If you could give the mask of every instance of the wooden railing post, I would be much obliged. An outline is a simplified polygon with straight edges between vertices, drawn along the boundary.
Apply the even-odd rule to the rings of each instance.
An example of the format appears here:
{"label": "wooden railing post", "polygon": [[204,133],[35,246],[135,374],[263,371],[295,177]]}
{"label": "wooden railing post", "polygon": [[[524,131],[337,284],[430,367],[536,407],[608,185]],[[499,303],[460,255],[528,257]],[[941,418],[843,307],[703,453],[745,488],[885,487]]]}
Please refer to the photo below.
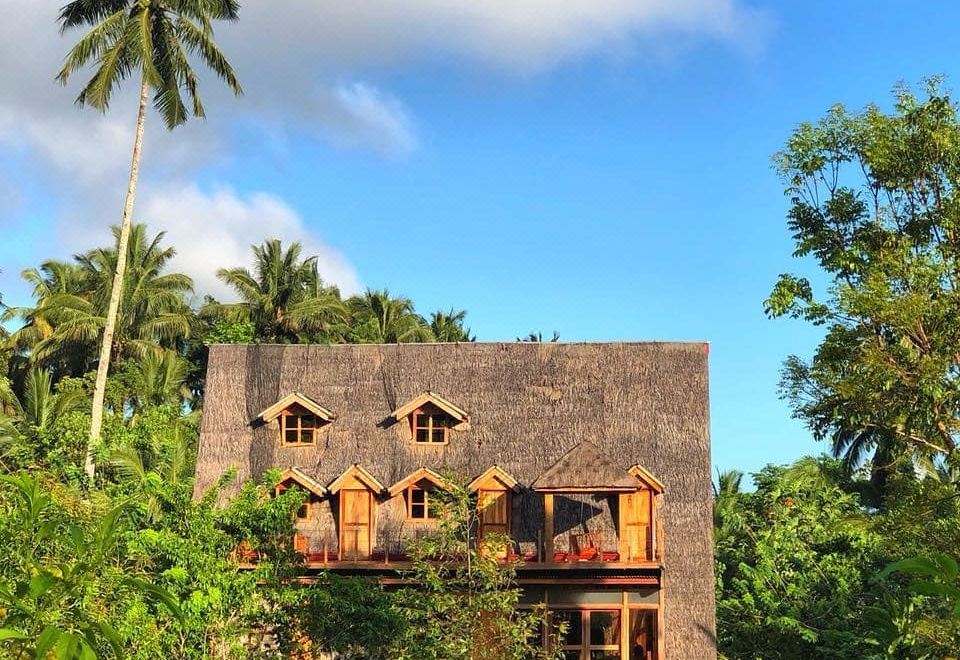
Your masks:
{"label": "wooden railing post", "polygon": [[544,493],[544,529],[545,561],[552,562],[554,555],[554,497],[552,493]]}

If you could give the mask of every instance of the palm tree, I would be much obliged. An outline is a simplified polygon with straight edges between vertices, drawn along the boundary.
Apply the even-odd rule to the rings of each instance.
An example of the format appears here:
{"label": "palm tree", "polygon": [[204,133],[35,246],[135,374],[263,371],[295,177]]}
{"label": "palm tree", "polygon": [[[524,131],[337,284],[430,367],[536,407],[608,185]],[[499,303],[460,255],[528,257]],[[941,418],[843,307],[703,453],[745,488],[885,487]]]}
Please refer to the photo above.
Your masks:
{"label": "palm tree", "polygon": [[[126,254],[120,309],[115,319],[112,353],[116,358],[141,357],[156,350],[158,344],[172,348],[178,340],[189,337],[194,326],[194,316],[185,299],[192,293],[193,280],[185,274],[166,272],[170,261],[176,254],[175,248],[161,246],[166,232],[160,232],[150,239],[145,224],[133,224],[131,228]],[[116,247],[95,249],[76,258],[87,276],[90,290],[88,325],[93,327],[105,325],[113,287],[112,282],[118,259],[121,228],[113,227],[113,233],[117,243]],[[79,318],[76,322],[79,335],[83,336]]]}
{"label": "palm tree", "polygon": [[188,362],[173,351],[168,350],[150,351],[134,362],[131,369],[132,405],[136,413],[149,406],[157,406],[166,404],[181,405],[192,399],[192,394],[186,383],[190,367]]}
{"label": "palm tree", "polygon": [[324,286],[318,272],[316,255],[301,259],[302,245],[295,241],[285,251],[279,239],[271,239],[258,246],[251,246],[254,256],[254,273],[241,267],[219,270],[216,276],[235,290],[242,301],[226,304],[212,302],[204,306],[201,314],[206,317],[223,318],[235,321],[249,321],[253,323],[257,339],[266,342],[295,343],[312,340],[328,341],[338,336],[342,329],[345,311],[337,288]]}
{"label": "palm tree", "polygon": [[[95,469],[92,457],[92,443],[99,439],[103,412],[103,402],[115,327],[125,275],[125,262],[138,176],[149,93],[154,90],[153,104],[169,130],[184,123],[191,113],[198,118],[205,115],[198,88],[199,82],[187,56],[196,55],[239,96],[242,90],[231,66],[213,40],[213,20],[237,20],[239,9],[238,0],[71,0],[61,9],[58,20],[61,32],[84,26],[91,28],[69,52],[58,78],[65,85],[72,74],[93,64],[96,70],[76,99],[79,105],[89,105],[103,112],[107,110],[112,95],[125,79],[137,73],[140,77],[140,95],[130,173],[120,228],[118,253],[101,345],[94,394],[85,471],[92,481]],[[180,91],[185,91],[191,103],[189,110]]]}
{"label": "palm tree", "polygon": [[415,312],[413,302],[406,297],[392,298],[387,290],[376,291],[368,289],[363,295],[351,297],[347,303],[351,316],[351,340],[360,343],[402,343],[427,341],[431,339],[430,329],[423,318]]}
{"label": "palm tree", "polygon": [[184,418],[173,427],[174,434],[173,441],[159,453],[132,447],[127,447],[115,450],[111,457],[111,463],[123,480],[135,488],[137,495],[134,499],[142,507],[148,524],[156,521],[163,513],[165,503],[176,496],[178,490],[190,487],[189,483],[194,471],[194,464],[191,460],[191,456],[195,456],[196,447],[191,445],[187,437],[189,431],[186,423],[189,418]]}
{"label": "palm tree", "polygon": [[31,369],[25,380],[23,395],[17,402],[14,417],[22,433],[26,435],[41,435],[53,429],[57,422],[68,413],[80,408],[85,403],[85,395],[79,388],[56,393],[51,375],[48,371],[40,369]]}
{"label": "palm tree", "polygon": [[731,470],[723,472],[717,471],[717,479],[712,485],[714,498],[713,509],[715,536],[718,541],[730,537],[742,528],[744,522],[741,510],[742,481],[745,474],[737,470]]}
{"label": "palm tree", "polygon": [[[75,257],[76,263],[46,262],[37,270],[24,271],[24,278],[34,283],[35,307],[15,310],[16,314],[26,321],[24,327],[14,333],[10,340],[14,349],[28,351],[32,365],[50,367],[70,375],[83,375],[92,365],[89,358],[94,353],[98,334],[105,324],[113,287],[113,277],[118,259],[118,251],[115,247],[97,249]],[[171,347],[191,334],[194,317],[184,298],[192,291],[192,281],[187,275],[164,272],[176,250],[161,245],[164,233],[148,238],[145,225],[133,225],[128,243],[121,305],[112,338],[112,354],[118,359],[141,356],[156,351],[158,345]],[[114,235],[119,245],[119,229],[114,228]]]}
{"label": "palm tree", "polygon": [[[21,277],[32,286],[33,307],[7,307],[0,317],[0,323],[19,319],[22,325],[5,340],[5,347],[21,355],[31,352],[36,345],[50,338],[54,333],[52,318],[55,314],[58,303],[72,296],[83,296],[87,290],[86,275],[78,264],[56,260],[44,261],[38,268],[30,268],[21,272]],[[86,354],[70,353],[65,350],[58,352],[58,360],[48,359],[41,365],[52,369],[59,374],[80,375],[85,372],[89,361]]]}
{"label": "palm tree", "polygon": [[464,326],[466,314],[465,310],[456,311],[452,309],[448,312],[438,311],[431,314],[430,328],[434,341],[441,342],[471,342],[476,340],[471,334],[470,330]]}
{"label": "palm tree", "polygon": [[545,340],[541,331],[532,331],[524,337],[517,337],[517,342],[536,343],[542,343],[546,341],[551,343],[555,343],[559,342],[560,336],[558,331],[554,330],[550,339],[549,340]]}

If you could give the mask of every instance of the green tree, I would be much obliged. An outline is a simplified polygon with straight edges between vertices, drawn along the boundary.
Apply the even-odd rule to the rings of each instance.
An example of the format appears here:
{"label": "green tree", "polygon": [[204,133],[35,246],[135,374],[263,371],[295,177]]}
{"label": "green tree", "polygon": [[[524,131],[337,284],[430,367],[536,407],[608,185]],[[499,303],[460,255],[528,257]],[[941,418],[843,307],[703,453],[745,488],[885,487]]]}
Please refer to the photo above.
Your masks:
{"label": "green tree", "polygon": [[181,407],[192,399],[192,393],[187,385],[190,368],[190,364],[173,350],[157,350],[148,352],[141,357],[126,364],[125,376],[130,392],[129,402],[136,413],[150,406],[172,405]]}
{"label": "green tree", "polygon": [[[58,78],[65,85],[73,73],[93,65],[95,72],[76,99],[78,104],[91,106],[103,112],[107,110],[113,93],[126,78],[138,73],[140,77],[140,94],[130,174],[118,239],[117,257],[103,332],[91,415],[90,444],[99,440],[106,382],[113,345],[113,335],[121,300],[134,201],[139,174],[144,129],[150,90],[154,90],[153,104],[169,130],[184,123],[191,113],[201,118],[205,113],[199,94],[199,81],[188,57],[195,55],[239,96],[242,90],[231,66],[213,40],[213,20],[237,20],[240,3],[234,0],[72,0],[61,9],[59,17],[61,32],[85,26],[91,28],[69,52]],[[89,449],[84,469],[92,480],[95,468]],[[185,104],[181,90],[185,91],[191,102],[190,109]]]}
{"label": "green tree", "polygon": [[[21,354],[30,353],[36,345],[49,343],[55,330],[52,319],[56,314],[57,303],[69,296],[83,297],[87,292],[85,272],[77,263],[54,260],[44,261],[38,268],[32,268],[22,271],[21,276],[32,288],[33,306],[28,306],[6,308],[0,318],[5,323],[19,318],[21,325],[6,339],[5,346]],[[59,361],[48,358],[40,362],[33,356],[33,362],[52,369],[59,374],[78,375],[84,371],[91,357],[79,352],[56,351]]]}
{"label": "green tree", "polygon": [[425,321],[415,310],[413,303],[409,298],[401,297],[393,298],[387,290],[376,291],[368,289],[361,295],[351,297],[347,302],[351,320],[351,328],[350,341],[357,343],[376,343],[383,344],[428,341],[431,336],[429,327]]}
{"label": "green tree", "polygon": [[203,308],[203,315],[210,318],[253,323],[256,340],[264,342],[295,343],[308,341],[315,337],[322,341],[331,341],[337,337],[344,320],[344,309],[337,288],[325,286],[318,272],[316,255],[301,259],[302,245],[295,241],[285,251],[279,239],[271,239],[258,246],[252,246],[254,258],[254,273],[245,268],[222,268],[217,273],[218,278],[235,290],[241,302],[226,304],[211,302]]}
{"label": "green tree", "polygon": [[465,326],[466,311],[452,309],[448,312],[439,311],[431,313],[430,328],[433,340],[437,342],[470,342],[475,341],[475,337],[471,334],[470,329]]}
{"label": "green tree", "polygon": [[29,437],[44,437],[53,430],[59,420],[67,414],[83,406],[87,401],[83,391],[72,389],[56,392],[50,373],[40,369],[32,369],[26,378],[22,400],[17,402],[16,419],[22,432]]}
{"label": "green tree", "polygon": [[792,274],[782,275],[765,304],[769,315],[798,317],[825,328],[825,337],[810,361],[791,356],[783,371],[783,390],[797,417],[805,421],[818,438],[831,439],[833,451],[852,469],[869,457],[880,504],[892,472],[931,466],[939,459],[954,461],[960,422],[960,197],[956,188],[960,175],[960,128],[955,104],[934,79],[920,98],[904,86],[897,89],[893,113],[871,106],[855,114],[838,105],[817,123],[802,123],[774,159],[791,201],[788,224],[795,240],[795,257],[812,257],[828,279],[825,294],[816,296],[810,279]]}
{"label": "green tree", "polygon": [[[883,658],[898,658],[925,660],[956,658],[957,650],[960,646],[960,580],[957,561],[948,554],[933,552],[926,556],[911,557],[889,564],[877,577],[884,582],[882,605],[868,608],[865,613],[874,633],[867,641],[878,647]],[[892,577],[900,578],[899,583],[891,581]]]}
{"label": "green tree", "polygon": [[554,330],[549,340],[545,340],[541,331],[532,331],[523,337],[517,337],[517,342],[540,343],[547,341],[553,343],[559,342],[560,337],[559,332]]}
{"label": "green tree", "polygon": [[146,596],[164,604],[177,617],[179,610],[172,596],[136,571],[118,556],[124,507],[122,503],[87,517],[75,513],[77,501],[58,501],[35,479],[29,476],[0,476],[0,482],[6,486],[0,495],[3,514],[0,518],[0,550],[5,558],[0,574],[0,643],[6,657],[67,660],[96,660],[108,648],[115,657],[123,657],[124,639],[102,614],[142,600]]}
{"label": "green tree", "polygon": [[516,563],[499,559],[500,551],[510,540],[504,535],[490,534],[478,540],[479,513],[475,499],[467,489],[450,478],[452,485],[449,491],[437,491],[438,521],[436,533],[413,541],[408,549],[413,565],[407,577],[415,587],[404,588],[396,594],[394,605],[407,625],[401,630],[391,656],[399,660],[445,660],[451,658],[469,658],[473,660],[518,660],[561,657],[557,644],[552,651],[541,646],[541,632],[546,616],[543,608],[524,611],[517,608],[521,592],[516,582]]}
{"label": "green tree", "polygon": [[[118,255],[116,245],[110,248],[98,248],[76,256],[73,264],[49,261],[34,269],[24,270],[23,277],[34,285],[34,307],[9,310],[8,317],[19,316],[25,324],[10,336],[10,348],[29,352],[30,362],[54,369],[57,375],[83,375],[93,364],[97,336],[105,322]],[[194,324],[193,314],[184,298],[192,292],[192,280],[184,274],[166,271],[175,253],[174,248],[162,246],[164,232],[149,238],[145,225],[137,224],[132,227],[127,249],[127,263],[121,308],[113,337],[113,355],[119,360],[156,351],[158,345],[172,347],[190,335]],[[117,244],[119,230],[114,228]]]}
{"label": "green tree", "polygon": [[805,459],[788,468],[771,466],[752,476],[757,486],[756,492],[734,494],[732,488],[720,489],[721,529],[727,533],[718,534],[716,546],[718,642],[724,657],[778,659],[867,657],[872,648],[866,642],[869,630],[863,619],[864,608],[873,601],[869,582],[884,563],[881,538],[873,531],[856,498],[846,490],[841,466],[834,460]]}

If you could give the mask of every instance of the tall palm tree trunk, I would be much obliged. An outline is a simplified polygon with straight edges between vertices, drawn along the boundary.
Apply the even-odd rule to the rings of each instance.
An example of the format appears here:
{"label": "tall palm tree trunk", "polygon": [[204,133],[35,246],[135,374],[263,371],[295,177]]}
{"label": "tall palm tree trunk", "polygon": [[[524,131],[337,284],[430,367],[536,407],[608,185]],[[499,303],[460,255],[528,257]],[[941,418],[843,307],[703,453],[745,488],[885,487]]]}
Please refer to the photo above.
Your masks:
{"label": "tall palm tree trunk", "polygon": [[149,87],[144,74],[141,85],[137,122],[128,187],[126,195],[117,250],[117,259],[98,363],[91,415],[90,433],[86,452],[84,470],[91,483],[95,474],[95,466],[93,458],[93,447],[99,439],[102,425],[106,382],[109,368],[114,334],[121,298],[127,258],[127,248],[130,232],[132,215],[139,174],[142,145],[148,100]]}

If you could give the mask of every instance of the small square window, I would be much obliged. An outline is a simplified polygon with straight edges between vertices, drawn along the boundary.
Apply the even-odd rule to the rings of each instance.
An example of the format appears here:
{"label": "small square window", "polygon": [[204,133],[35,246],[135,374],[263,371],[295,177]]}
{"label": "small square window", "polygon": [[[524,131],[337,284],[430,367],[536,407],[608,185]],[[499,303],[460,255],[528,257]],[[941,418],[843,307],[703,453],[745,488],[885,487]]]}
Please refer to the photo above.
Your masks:
{"label": "small square window", "polygon": [[306,415],[290,414],[286,414],[281,417],[282,437],[285,445],[313,445],[316,439],[315,435],[318,427],[316,417],[311,414]]}
{"label": "small square window", "polygon": [[408,489],[407,493],[408,511],[408,518],[415,520],[430,520],[436,518],[429,501],[429,495],[427,491],[414,486]]}
{"label": "small square window", "polygon": [[435,412],[436,408],[432,407],[425,409],[419,409],[412,414],[412,425],[415,442],[419,444],[445,444],[448,440],[448,432],[455,424],[453,418],[443,412]]}

